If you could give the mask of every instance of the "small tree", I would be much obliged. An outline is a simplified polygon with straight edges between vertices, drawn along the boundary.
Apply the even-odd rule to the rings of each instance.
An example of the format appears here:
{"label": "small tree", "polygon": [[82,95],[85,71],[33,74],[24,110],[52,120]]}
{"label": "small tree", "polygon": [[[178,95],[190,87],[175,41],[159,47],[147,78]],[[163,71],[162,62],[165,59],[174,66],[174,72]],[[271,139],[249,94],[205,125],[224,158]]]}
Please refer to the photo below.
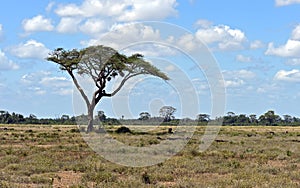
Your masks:
{"label": "small tree", "polygon": [[104,122],[106,119],[107,118],[104,111],[98,111],[98,119],[102,122]]}
{"label": "small tree", "polygon": [[250,118],[250,122],[253,124],[257,124],[258,122],[257,118],[255,114],[252,114],[248,117]]}
{"label": "small tree", "polygon": [[197,115],[197,120],[200,122],[206,122],[210,121],[210,115],[206,114],[201,114]]}
{"label": "small tree", "polygon": [[277,123],[281,121],[281,119],[279,115],[276,115],[274,111],[273,110],[269,110],[269,111],[265,113],[266,114],[260,116],[259,119],[260,123],[262,123],[266,125],[277,125]]}
{"label": "small tree", "polygon": [[[111,97],[121,90],[127,80],[135,76],[149,74],[158,77],[164,80],[168,80],[169,78],[157,68],[152,65],[148,62],[144,60],[142,54],[134,54],[130,56],[122,55],[112,48],[100,45],[102,46],[93,46],[85,48],[81,50],[74,49],[69,51],[59,47],[49,54],[47,60],[60,65],[60,69],[67,72],[71,77],[76,87],[80,93],[86,104],[88,113],[88,124],[87,133],[93,130],[93,115],[95,107],[103,97]],[[80,85],[75,75],[75,70],[78,75],[90,77],[93,81],[96,88],[90,100],[83,89]],[[110,82],[117,77],[122,77],[121,81],[115,90],[108,92],[105,89]]]}
{"label": "small tree", "polygon": [[164,106],[159,110],[160,116],[164,118],[164,122],[168,122],[175,118],[174,115],[175,111],[176,113],[176,108],[175,108],[171,106]]}
{"label": "small tree", "polygon": [[139,119],[140,120],[149,120],[151,117],[150,113],[146,112],[142,112],[138,115],[140,116]]}
{"label": "small tree", "polygon": [[292,123],[293,121],[293,117],[289,115],[283,115],[284,119],[284,122],[288,124],[288,123]]}

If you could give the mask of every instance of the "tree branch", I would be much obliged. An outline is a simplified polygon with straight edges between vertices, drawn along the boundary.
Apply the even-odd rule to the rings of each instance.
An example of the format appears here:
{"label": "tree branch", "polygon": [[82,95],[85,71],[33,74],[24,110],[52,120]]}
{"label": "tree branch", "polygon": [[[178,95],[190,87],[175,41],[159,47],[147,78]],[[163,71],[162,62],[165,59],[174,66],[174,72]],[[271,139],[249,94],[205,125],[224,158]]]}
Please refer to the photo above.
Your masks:
{"label": "tree branch", "polygon": [[129,74],[125,76],[123,80],[122,80],[120,84],[115,91],[114,91],[110,94],[105,94],[102,96],[109,97],[113,97],[116,93],[120,91],[124,85],[126,81],[135,76],[142,74],[143,73],[137,73],[135,74],[129,75],[131,74]]}
{"label": "tree branch", "polygon": [[88,99],[88,98],[79,84],[72,71],[71,70],[67,70],[67,71],[71,77],[76,87],[80,93],[82,97],[83,97],[85,102],[86,102],[87,107],[89,108],[90,104],[90,103]]}

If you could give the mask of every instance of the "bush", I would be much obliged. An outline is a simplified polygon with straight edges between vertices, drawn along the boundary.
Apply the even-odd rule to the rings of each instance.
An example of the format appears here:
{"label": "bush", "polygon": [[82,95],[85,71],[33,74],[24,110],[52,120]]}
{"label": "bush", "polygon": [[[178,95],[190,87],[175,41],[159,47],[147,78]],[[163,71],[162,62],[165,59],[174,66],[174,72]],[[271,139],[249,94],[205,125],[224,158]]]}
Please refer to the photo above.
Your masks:
{"label": "bush", "polygon": [[115,132],[119,134],[122,133],[132,133],[130,129],[126,127],[122,126],[123,127],[118,128]]}

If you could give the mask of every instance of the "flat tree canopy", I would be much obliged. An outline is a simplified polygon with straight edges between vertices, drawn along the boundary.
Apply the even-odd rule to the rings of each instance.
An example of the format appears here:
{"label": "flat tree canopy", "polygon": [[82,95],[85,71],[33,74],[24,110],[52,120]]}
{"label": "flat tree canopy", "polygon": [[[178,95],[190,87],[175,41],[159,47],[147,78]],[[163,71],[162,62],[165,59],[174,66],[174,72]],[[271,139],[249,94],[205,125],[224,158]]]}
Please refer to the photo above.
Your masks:
{"label": "flat tree canopy", "polygon": [[[158,77],[164,80],[169,80],[168,76],[147,61],[144,60],[143,55],[139,54],[135,54],[128,56],[121,54],[111,47],[100,45],[98,46],[92,46],[79,50],[75,49],[71,50],[66,50],[62,48],[58,48],[51,52],[47,58],[47,60],[60,65],[60,69],[67,72],[71,77],[76,87],[85,101],[87,107],[89,122],[87,132],[90,132],[93,128],[93,112],[96,106],[103,97],[111,97],[121,90],[127,80],[138,75],[150,75]],[[80,85],[75,75],[75,72],[81,76],[87,76],[92,79],[96,87],[96,88],[90,101],[85,92]],[[117,88],[109,93],[107,93],[105,89],[110,81],[117,77],[123,78]]]}

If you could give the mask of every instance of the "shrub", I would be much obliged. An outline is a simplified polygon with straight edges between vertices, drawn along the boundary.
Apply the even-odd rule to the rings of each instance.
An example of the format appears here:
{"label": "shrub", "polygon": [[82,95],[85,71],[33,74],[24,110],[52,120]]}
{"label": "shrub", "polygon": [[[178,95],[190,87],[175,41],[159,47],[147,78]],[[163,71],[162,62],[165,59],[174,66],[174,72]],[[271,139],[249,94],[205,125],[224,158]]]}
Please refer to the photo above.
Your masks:
{"label": "shrub", "polygon": [[130,129],[126,127],[122,126],[123,127],[118,128],[115,132],[119,134],[122,133],[132,133]]}

